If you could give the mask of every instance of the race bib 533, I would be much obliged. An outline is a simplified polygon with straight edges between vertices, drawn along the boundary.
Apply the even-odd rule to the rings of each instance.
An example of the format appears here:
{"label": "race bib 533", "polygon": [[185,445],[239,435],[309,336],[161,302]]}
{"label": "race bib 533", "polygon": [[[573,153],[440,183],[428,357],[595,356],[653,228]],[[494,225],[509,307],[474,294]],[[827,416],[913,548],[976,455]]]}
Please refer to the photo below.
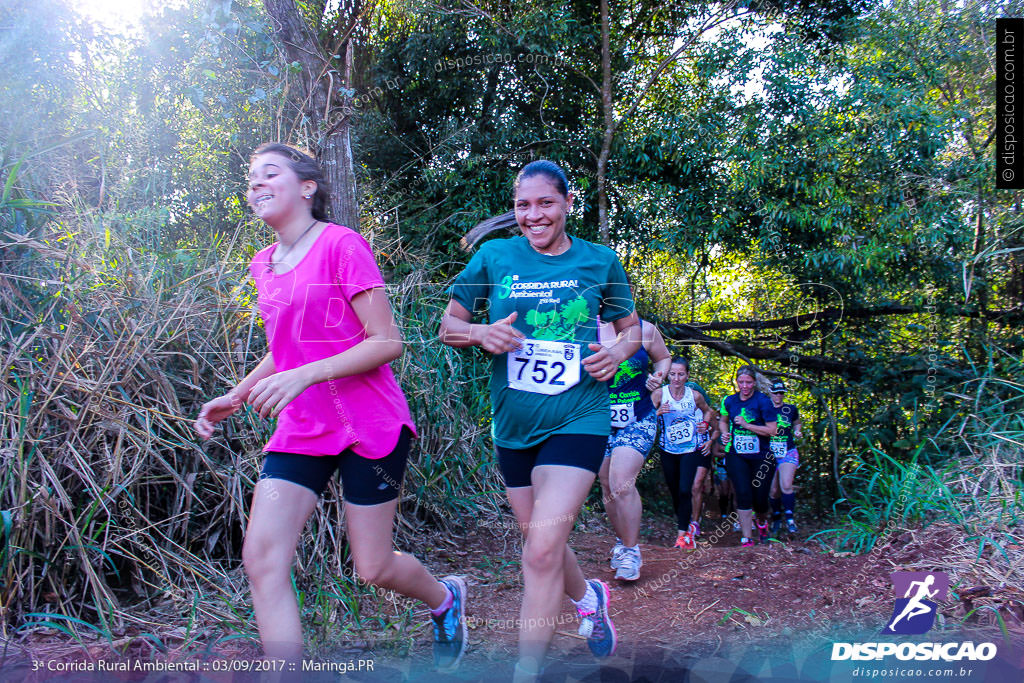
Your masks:
{"label": "race bib 533", "polygon": [[667,426],[666,431],[666,436],[669,443],[674,444],[684,444],[692,441],[694,433],[694,423],[689,420],[678,420]]}

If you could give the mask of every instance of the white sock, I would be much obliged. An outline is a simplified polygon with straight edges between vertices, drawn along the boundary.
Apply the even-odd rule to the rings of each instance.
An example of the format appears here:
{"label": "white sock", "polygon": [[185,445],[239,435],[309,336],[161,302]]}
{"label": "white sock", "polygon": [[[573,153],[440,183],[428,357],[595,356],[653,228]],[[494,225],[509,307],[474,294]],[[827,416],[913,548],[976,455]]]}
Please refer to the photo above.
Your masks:
{"label": "white sock", "polygon": [[587,613],[596,611],[598,606],[598,598],[595,590],[588,580],[585,594],[579,601],[573,600],[574,605],[581,611]]}

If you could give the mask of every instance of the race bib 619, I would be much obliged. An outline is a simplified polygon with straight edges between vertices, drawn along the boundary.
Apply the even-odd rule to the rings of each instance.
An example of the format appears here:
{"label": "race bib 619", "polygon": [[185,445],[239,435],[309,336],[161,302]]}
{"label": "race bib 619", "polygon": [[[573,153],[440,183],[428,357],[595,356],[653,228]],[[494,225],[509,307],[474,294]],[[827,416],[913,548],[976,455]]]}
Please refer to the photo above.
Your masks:
{"label": "race bib 619", "polygon": [[737,454],[756,454],[759,450],[759,440],[757,436],[752,434],[740,435],[736,434],[733,438],[733,445],[734,449]]}

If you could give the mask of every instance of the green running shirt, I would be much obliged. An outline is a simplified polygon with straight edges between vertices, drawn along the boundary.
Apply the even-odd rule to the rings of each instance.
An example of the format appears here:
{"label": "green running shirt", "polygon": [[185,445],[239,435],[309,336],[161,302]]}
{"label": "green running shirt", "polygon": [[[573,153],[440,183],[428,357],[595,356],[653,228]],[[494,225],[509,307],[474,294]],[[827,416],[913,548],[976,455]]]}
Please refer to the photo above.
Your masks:
{"label": "green running shirt", "polygon": [[[605,435],[610,434],[609,403],[607,384],[596,381],[580,366],[578,383],[557,394],[550,395],[509,387],[509,377],[542,379],[549,383],[557,376],[573,376],[562,367],[594,354],[587,346],[598,341],[597,316],[610,323],[628,315],[635,309],[627,278],[617,255],[609,248],[572,236],[569,250],[553,257],[535,251],[524,236],[485,242],[452,285],[450,297],[471,312],[486,312],[488,324],[518,312],[513,326],[531,340],[579,344],[578,357],[572,348],[562,357],[541,367],[524,362],[521,366],[505,354],[494,355],[490,388],[492,412],[492,432],[495,443],[505,448],[524,449],[540,443],[554,434],[582,434]],[[524,345],[523,355],[532,349]]]}

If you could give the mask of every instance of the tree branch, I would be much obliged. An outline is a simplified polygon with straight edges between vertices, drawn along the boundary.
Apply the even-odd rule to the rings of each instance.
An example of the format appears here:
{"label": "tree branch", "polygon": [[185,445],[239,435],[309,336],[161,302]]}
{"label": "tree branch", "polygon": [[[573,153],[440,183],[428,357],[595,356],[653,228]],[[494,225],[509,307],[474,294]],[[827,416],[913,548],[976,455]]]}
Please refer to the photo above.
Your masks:
{"label": "tree branch", "polygon": [[700,331],[720,331],[740,329],[753,330],[764,330],[784,328],[798,328],[814,323],[845,319],[861,319],[892,315],[922,314],[941,315],[970,318],[979,318],[1011,324],[1024,322],[1024,304],[1005,309],[985,310],[959,306],[944,310],[929,311],[919,306],[893,304],[875,306],[847,308],[831,307],[814,312],[776,319],[703,322],[690,322],[687,326]]}
{"label": "tree branch", "polygon": [[666,323],[662,321],[653,320],[666,338],[687,343],[695,343],[715,350],[724,355],[738,357],[744,360],[758,359],[775,361],[783,366],[816,370],[857,380],[863,375],[864,367],[860,365],[816,356],[801,355],[793,351],[770,349],[732,342],[707,335],[692,325]]}

